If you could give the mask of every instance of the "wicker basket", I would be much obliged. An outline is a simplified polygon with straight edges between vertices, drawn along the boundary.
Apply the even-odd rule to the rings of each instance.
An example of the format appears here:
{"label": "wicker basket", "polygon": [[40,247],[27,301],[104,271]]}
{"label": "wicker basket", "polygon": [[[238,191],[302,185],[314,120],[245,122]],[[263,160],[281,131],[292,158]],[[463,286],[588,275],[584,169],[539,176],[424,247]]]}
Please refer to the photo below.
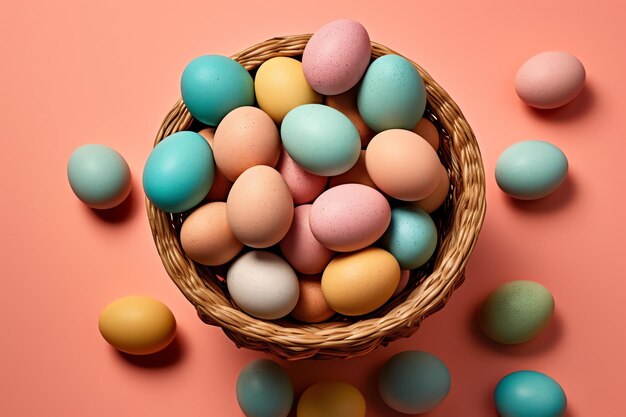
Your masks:
{"label": "wicker basket", "polygon": [[[365,354],[396,339],[413,335],[423,319],[442,308],[452,293],[463,282],[465,265],[475,245],[485,214],[485,188],[483,164],[475,136],[457,105],[439,85],[422,68],[415,64],[425,82],[428,99],[426,116],[439,128],[441,139],[439,155],[450,176],[451,188],[447,201],[432,215],[439,228],[439,241],[436,254],[426,266],[412,272],[409,284],[402,293],[377,311],[365,317],[353,318],[337,316],[325,323],[315,325],[299,323],[288,319],[270,322],[254,318],[238,309],[230,299],[224,282],[217,280],[214,269],[196,264],[185,256],[179,241],[180,227],[187,213],[172,215],[161,211],[146,199],[148,217],[157,249],[168,274],[184,295],[196,308],[199,316],[205,323],[218,326],[240,347],[271,352],[282,358],[292,360],[311,358],[319,359],[346,358]],[[279,56],[298,56],[302,54],[310,34],[274,38],[249,48],[233,57],[247,69],[253,71],[266,60]],[[165,137],[182,130],[198,130],[203,128],[190,114],[180,99],[166,117],[157,135],[155,145]],[[379,44],[372,42],[372,58],[395,52]]]}

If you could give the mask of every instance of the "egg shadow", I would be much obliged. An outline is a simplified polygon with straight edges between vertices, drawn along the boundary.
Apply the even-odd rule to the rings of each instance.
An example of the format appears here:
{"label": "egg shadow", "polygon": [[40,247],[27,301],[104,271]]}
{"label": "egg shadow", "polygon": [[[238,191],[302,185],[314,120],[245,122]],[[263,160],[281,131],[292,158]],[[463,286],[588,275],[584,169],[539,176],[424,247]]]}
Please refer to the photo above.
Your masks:
{"label": "egg shadow", "polygon": [[117,352],[118,354],[123,360],[132,365],[140,368],[151,369],[158,369],[171,367],[180,362],[184,356],[186,348],[184,341],[179,332],[175,338],[167,347],[160,351],[149,355],[134,355],[118,351]]}
{"label": "egg shadow", "polygon": [[140,206],[139,200],[141,195],[135,191],[136,185],[133,183],[130,193],[122,203],[110,209],[96,209],[85,206],[98,219],[107,223],[116,224],[126,222],[136,214]]}
{"label": "egg shadow", "polygon": [[525,105],[524,105],[529,113],[534,117],[551,122],[568,122],[577,119],[579,119],[589,113],[597,99],[597,95],[593,86],[587,81],[583,89],[576,98],[575,98],[569,103],[561,107],[553,109],[539,109]]}
{"label": "egg shadow", "polygon": [[534,213],[546,213],[560,210],[567,206],[576,199],[578,192],[578,187],[575,178],[569,173],[561,186],[551,194],[545,197],[535,200],[522,200],[513,198],[505,194],[503,196],[509,206],[517,210]]}

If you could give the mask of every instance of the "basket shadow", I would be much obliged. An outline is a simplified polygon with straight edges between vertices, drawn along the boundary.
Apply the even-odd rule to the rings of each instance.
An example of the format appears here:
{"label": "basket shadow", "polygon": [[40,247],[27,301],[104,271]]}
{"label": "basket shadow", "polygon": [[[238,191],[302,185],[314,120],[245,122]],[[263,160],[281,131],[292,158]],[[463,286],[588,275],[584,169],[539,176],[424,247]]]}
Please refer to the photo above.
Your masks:
{"label": "basket shadow", "polygon": [[569,173],[562,185],[555,191],[551,194],[543,198],[535,200],[521,200],[513,198],[503,193],[503,197],[509,206],[517,210],[533,213],[546,213],[562,209],[570,204],[576,199],[578,193],[578,189],[575,178],[571,175]]}
{"label": "basket shadow", "polygon": [[587,81],[586,84],[580,94],[569,103],[561,107],[554,109],[539,109],[525,105],[524,106],[532,116],[550,122],[568,122],[577,119],[579,119],[589,113],[594,104],[597,99],[593,86]]}
{"label": "basket shadow", "polygon": [[154,369],[159,369],[173,366],[180,362],[184,356],[186,348],[183,340],[180,335],[180,331],[177,334],[173,341],[164,349],[155,353],[147,355],[133,355],[118,351],[116,351],[121,358],[128,363],[139,368]]}
{"label": "basket shadow", "polygon": [[133,217],[137,213],[140,206],[138,199],[140,198],[139,194],[135,190],[137,186],[134,181],[130,192],[126,199],[122,203],[115,207],[108,209],[95,209],[85,206],[92,214],[93,216],[106,223],[115,224],[123,223]]}

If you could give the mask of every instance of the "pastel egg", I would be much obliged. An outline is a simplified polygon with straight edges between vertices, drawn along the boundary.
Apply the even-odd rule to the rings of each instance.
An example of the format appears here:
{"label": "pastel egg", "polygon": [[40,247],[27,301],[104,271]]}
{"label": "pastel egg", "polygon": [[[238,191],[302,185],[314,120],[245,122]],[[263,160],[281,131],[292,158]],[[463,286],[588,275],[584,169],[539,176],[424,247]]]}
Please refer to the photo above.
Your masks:
{"label": "pastel egg", "polygon": [[255,248],[263,248],[271,246],[279,242],[288,232],[293,218],[294,208],[291,193],[288,186],[280,174],[273,168],[263,165],[258,165],[245,170],[234,183],[227,200],[227,220],[237,240],[248,246]]}
{"label": "pastel egg", "polygon": [[188,257],[201,264],[215,266],[223,264],[233,259],[241,250],[244,246],[234,236],[227,221],[226,202],[211,202],[200,207],[193,211],[184,221],[181,228],[180,237],[181,246]]}
{"label": "pastel egg", "polygon": [[441,164],[436,153],[427,141],[411,131],[397,129],[391,129],[377,134],[368,145],[366,156],[366,163],[367,171],[375,184],[380,190],[394,198],[405,201],[414,201],[426,198],[436,190],[441,177]]}
{"label": "pastel egg", "polygon": [[450,390],[451,382],[450,374],[445,364],[438,358],[430,353],[419,351],[405,351],[392,356],[384,365],[379,377],[379,391],[382,398],[387,405],[396,411],[407,414],[415,414],[428,412],[440,404],[447,396]]}
{"label": "pastel egg", "polygon": [[321,244],[334,251],[347,252],[354,251],[370,245],[380,238],[388,227],[391,216],[391,209],[387,200],[381,193],[370,187],[360,184],[345,184],[329,189],[317,198],[310,209],[310,225],[311,231],[315,237]]}
{"label": "pastel egg", "polygon": [[300,397],[297,408],[297,417],[365,417],[366,405],[363,395],[352,385],[342,382],[319,382],[307,388]]}
{"label": "pastel egg", "polygon": [[337,255],[329,264],[323,272],[321,284],[324,297],[333,310],[348,316],[356,316],[369,313],[380,307],[391,297],[398,285],[401,273],[399,264],[389,252],[379,248],[370,247],[356,252]]}
{"label": "pastel egg", "polygon": [[358,160],[360,149],[360,136],[354,124],[342,113],[330,107],[318,104],[307,104],[295,108],[286,115],[281,126],[281,134],[284,147],[294,161],[308,171],[314,174],[322,176],[333,176],[341,174],[349,170]]}
{"label": "pastel egg", "polygon": [[435,251],[437,244],[437,229],[431,217],[424,210],[411,206],[404,206],[394,208],[391,213],[391,221],[387,230],[380,240],[381,246],[390,252],[398,261],[402,269],[414,269],[423,265],[431,258]]}
{"label": "pastel egg", "polygon": [[371,55],[371,45],[369,36],[365,28],[358,22],[348,19],[339,19],[326,24],[313,34],[305,46],[302,59],[304,74],[308,82],[315,91],[325,95],[335,95],[343,93],[355,86],[364,74],[369,64]]}
{"label": "pastel egg", "polygon": [[507,148],[497,160],[495,173],[497,184],[505,193],[514,198],[525,200],[532,200],[542,198],[554,192],[566,179],[568,168],[568,161],[566,156],[559,148],[545,141],[532,140],[519,142]]}
{"label": "pastel egg", "polygon": [[512,373],[506,376],[497,384],[494,395],[496,408],[499,416],[504,417],[562,417],[565,413],[567,406],[567,399],[563,388],[551,377],[543,373],[527,370]]}
{"label": "pastel egg", "polygon": [[360,153],[359,158],[353,167],[346,172],[337,176],[330,177],[329,188],[344,184],[353,183],[365,185],[375,189],[377,188],[367,171],[365,159],[366,150],[361,150]]}
{"label": "pastel egg", "polygon": [[350,119],[357,129],[361,140],[361,147],[365,148],[371,139],[375,134],[373,130],[368,126],[358,112],[357,104],[358,86],[344,93],[333,96],[327,96],[325,99],[325,104],[341,112]]}
{"label": "pastel egg", "polygon": [[424,199],[414,202],[413,205],[424,210],[428,213],[432,213],[442,205],[447,198],[450,191],[450,180],[446,168],[442,165],[440,165],[440,179],[437,187],[434,192]]}
{"label": "pastel egg", "polygon": [[[228,181],[218,167],[215,167],[215,172],[213,184],[209,192],[205,198],[206,202],[215,201],[225,201],[232,186],[232,182]],[[206,139],[213,151],[213,145],[215,130],[215,128],[210,127],[199,131],[198,133]]]}
{"label": "pastel egg", "polygon": [[480,325],[485,334],[494,341],[506,344],[514,344],[523,343],[535,337],[547,326],[554,312],[554,300],[549,290],[536,282],[525,280],[517,280],[501,285],[489,294],[483,302],[480,311]]}
{"label": "pastel egg", "polygon": [[273,253],[262,251],[250,251],[236,259],[228,270],[226,282],[230,296],[237,306],[247,313],[255,317],[267,320],[274,320],[285,316],[291,312],[297,303],[299,295],[299,284],[296,274],[286,261]]}
{"label": "pastel egg", "polygon": [[214,164],[213,153],[208,143],[203,137],[196,133],[188,131],[182,131],[173,134],[162,140],[152,151],[144,167],[143,176],[143,187],[147,197],[156,207],[166,212],[179,213],[190,209],[202,201],[208,193],[214,180]]}
{"label": "pastel egg", "polygon": [[563,106],[573,100],[583,89],[586,76],[585,68],[578,58],[568,53],[560,51],[547,51],[538,54],[527,60],[518,70],[515,81],[516,94],[528,105],[540,109],[551,109]]}
{"label": "pastel egg", "polygon": [[217,126],[224,116],[237,107],[253,105],[255,100],[253,81],[251,76],[246,69],[237,62],[225,56],[217,55],[205,55],[192,60],[184,70],[181,80],[181,90],[182,98],[188,110],[194,118],[207,125]]}
{"label": "pastel egg", "polygon": [[255,107],[246,106],[235,109],[227,114],[216,129],[213,147],[216,165],[229,181],[235,181],[242,172],[255,165],[266,165],[274,167],[278,160],[281,150],[281,144],[278,130],[270,117],[265,112]]}
{"label": "pastel egg", "polygon": [[120,351],[135,355],[143,355],[155,353],[167,347],[175,337],[176,323],[174,316],[168,307],[154,298],[146,296],[127,296],[115,300],[105,307],[102,311],[99,318],[99,329],[101,334],[107,342]]}
{"label": "pastel egg", "polygon": [[280,124],[288,112],[294,108],[304,104],[322,103],[322,97],[311,88],[307,82],[304,75],[301,62],[295,59],[286,57],[275,57],[266,61],[259,67],[255,76],[254,86],[259,107],[269,115],[276,123]]}
{"label": "pastel egg", "polygon": [[424,117],[417,123],[417,124],[413,131],[427,141],[434,149],[436,152],[439,148],[440,141],[439,132],[437,128],[431,121]]}
{"label": "pastel egg", "polygon": [[357,101],[359,112],[368,126],[377,132],[390,129],[405,129],[410,130],[414,129],[424,113],[427,99],[424,83],[418,71],[410,61],[398,55],[385,55],[375,60],[369,67],[363,78],[359,89]]}
{"label": "pastel egg", "polygon": [[298,165],[283,148],[281,155],[276,168],[283,177],[288,185],[293,197],[294,204],[298,205],[311,202],[325,190],[328,181],[327,177],[320,176],[310,173]]}
{"label": "pastel egg", "polygon": [[274,361],[266,359],[258,359],[245,366],[239,374],[236,384],[236,393],[238,404],[246,417],[287,417],[292,407],[294,394],[293,383],[285,370]]}
{"label": "pastel egg", "polygon": [[107,209],[117,206],[127,198],[131,189],[131,174],[128,165],[122,156],[116,151],[108,146],[96,144],[89,144],[78,147],[72,154],[68,162],[67,173],[70,185],[75,195],[88,206],[98,209]]}
{"label": "pastel egg", "polygon": [[288,232],[280,242],[279,246],[284,257],[296,271],[306,274],[314,274],[322,272],[332,258],[334,254],[331,250],[322,245],[315,237],[312,232],[310,226],[310,218],[311,204],[305,204],[295,208],[293,219],[291,226]]}
{"label": "pastel egg", "polygon": [[399,294],[405,289],[408,284],[410,277],[410,270],[402,270],[401,272],[400,279],[398,283],[398,285],[392,296],[395,296]]}
{"label": "pastel egg", "polygon": [[298,302],[292,311],[291,316],[300,321],[308,323],[317,323],[325,321],[335,314],[326,301],[321,288],[321,275],[299,275],[300,293]]}

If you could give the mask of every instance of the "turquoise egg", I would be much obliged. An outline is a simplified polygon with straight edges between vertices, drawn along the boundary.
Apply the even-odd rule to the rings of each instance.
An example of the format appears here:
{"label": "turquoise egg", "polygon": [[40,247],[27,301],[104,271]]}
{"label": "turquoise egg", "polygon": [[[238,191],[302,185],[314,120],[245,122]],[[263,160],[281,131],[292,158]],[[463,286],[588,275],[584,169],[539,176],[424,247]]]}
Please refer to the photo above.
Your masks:
{"label": "turquoise egg", "polygon": [[240,407],[246,417],[287,417],[292,407],[294,394],[292,382],[286,371],[275,362],[267,359],[262,359],[251,362],[240,373],[236,385],[236,396]]}
{"label": "turquoise egg", "polygon": [[243,106],[250,106],[254,104],[254,87],[252,77],[244,67],[233,59],[219,55],[205,55],[192,60],[184,70],[181,80],[181,90],[183,101],[193,117],[203,123],[213,126],[217,126],[224,116],[234,109]]}
{"label": "turquoise egg", "polygon": [[437,245],[437,229],[429,214],[420,208],[408,206],[402,206],[392,209],[391,215],[391,221],[385,233],[380,240],[381,246],[394,255],[402,269],[415,269],[425,264],[431,257],[434,253]]}
{"label": "turquoise egg", "polygon": [[567,399],[562,387],[553,379],[547,375],[539,372],[525,370],[511,373],[503,378],[496,387],[494,396],[496,408],[500,417],[560,417],[565,414]]}
{"label": "turquoise egg", "polygon": [[357,104],[359,112],[366,124],[376,132],[395,128],[413,130],[423,115],[426,107],[427,97],[423,80],[416,68],[409,60],[398,55],[385,55],[373,61],[364,76],[358,92]]}
{"label": "turquoise egg", "polygon": [[281,129],[282,142],[288,154],[298,164],[311,173],[322,176],[334,176],[344,173],[354,166],[359,157],[361,147],[360,136],[355,126],[344,114],[333,108],[318,104],[306,104],[297,107],[288,112],[282,122]]}
{"label": "turquoise egg", "polygon": [[145,165],[143,173],[143,186],[147,197],[154,205],[163,211],[174,213],[182,212],[190,209],[202,201],[209,191],[212,185],[215,171],[213,153],[206,140],[198,134],[190,131],[181,131],[165,138],[153,149]]}
{"label": "turquoise egg", "polygon": [[451,380],[448,368],[440,359],[430,353],[418,351],[405,351],[392,356],[384,365],[379,378],[379,391],[382,398],[387,405],[397,411],[408,414],[424,413],[431,410],[441,403],[447,396],[450,390]]}
{"label": "turquoise egg", "polygon": [[538,140],[519,142],[509,147],[502,153],[497,161],[495,175],[498,186],[511,197],[524,200],[532,200],[544,197],[556,190],[565,180],[568,169],[568,161],[564,153],[557,147],[547,142]]}
{"label": "turquoise egg", "polygon": [[108,146],[96,144],[88,144],[77,148],[70,157],[67,168],[68,180],[73,191],[78,198],[90,207],[98,209],[108,209],[116,206],[126,199],[131,189],[131,175],[129,167],[123,157],[116,151]]}

